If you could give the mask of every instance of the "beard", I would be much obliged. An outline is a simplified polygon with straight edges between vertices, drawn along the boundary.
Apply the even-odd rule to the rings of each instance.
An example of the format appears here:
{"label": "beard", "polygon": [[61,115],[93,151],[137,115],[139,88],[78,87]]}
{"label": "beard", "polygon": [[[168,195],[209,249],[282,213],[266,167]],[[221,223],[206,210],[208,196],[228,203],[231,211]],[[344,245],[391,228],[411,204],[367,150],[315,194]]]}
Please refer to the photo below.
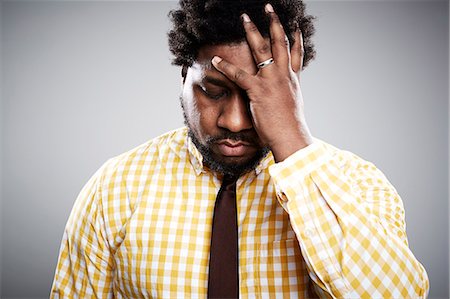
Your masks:
{"label": "beard", "polygon": [[234,133],[228,130],[224,129],[216,136],[208,136],[206,139],[205,144],[201,142],[197,135],[196,135],[189,122],[185,111],[182,98],[180,97],[184,120],[184,122],[188,130],[188,135],[191,139],[193,143],[201,154],[203,158],[203,164],[207,166],[211,170],[223,174],[224,176],[239,177],[244,174],[255,169],[263,158],[271,151],[267,146],[259,147],[253,156],[249,160],[239,163],[231,162],[227,162],[219,157],[218,158],[211,149],[213,144],[221,140],[228,139],[235,141],[243,141],[255,145],[260,144],[256,134],[248,131],[246,132],[242,132]]}

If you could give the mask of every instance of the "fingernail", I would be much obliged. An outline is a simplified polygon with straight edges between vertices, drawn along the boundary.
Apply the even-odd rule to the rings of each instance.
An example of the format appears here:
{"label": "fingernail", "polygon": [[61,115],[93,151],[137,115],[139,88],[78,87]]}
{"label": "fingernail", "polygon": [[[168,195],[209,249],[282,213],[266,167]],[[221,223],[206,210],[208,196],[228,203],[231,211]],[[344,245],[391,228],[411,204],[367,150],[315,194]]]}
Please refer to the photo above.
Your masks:
{"label": "fingernail", "polygon": [[218,56],[214,56],[212,60],[213,63],[217,64],[221,62],[222,60],[223,59]]}
{"label": "fingernail", "polygon": [[244,22],[248,23],[252,21],[250,20],[249,16],[245,13],[241,15],[242,18]]}
{"label": "fingernail", "polygon": [[265,7],[265,11],[268,13],[273,13],[274,11],[274,10],[271,4],[269,3],[267,3]]}

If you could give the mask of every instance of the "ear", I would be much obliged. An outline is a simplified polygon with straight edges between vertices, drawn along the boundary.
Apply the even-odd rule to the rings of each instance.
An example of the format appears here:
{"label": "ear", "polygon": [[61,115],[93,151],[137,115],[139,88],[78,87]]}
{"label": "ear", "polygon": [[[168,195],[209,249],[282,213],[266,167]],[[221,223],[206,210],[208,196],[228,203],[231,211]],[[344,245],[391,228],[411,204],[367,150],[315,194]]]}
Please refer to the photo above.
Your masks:
{"label": "ear", "polygon": [[185,66],[182,66],[181,72],[182,80],[182,84],[184,84],[186,79],[187,71],[187,66],[183,65]]}

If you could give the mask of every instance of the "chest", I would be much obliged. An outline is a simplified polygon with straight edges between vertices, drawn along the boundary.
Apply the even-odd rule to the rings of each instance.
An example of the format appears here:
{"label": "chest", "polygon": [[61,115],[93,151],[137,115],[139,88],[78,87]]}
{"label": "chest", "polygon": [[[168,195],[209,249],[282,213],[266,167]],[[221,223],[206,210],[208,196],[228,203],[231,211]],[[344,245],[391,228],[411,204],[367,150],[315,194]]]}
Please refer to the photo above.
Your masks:
{"label": "chest", "polygon": [[[212,221],[215,199],[218,189],[216,185],[210,183],[204,184],[170,184],[148,188],[147,192],[140,194],[140,199],[135,199],[136,205],[124,228],[124,240],[115,252],[116,272],[114,284],[116,298],[206,298]],[[296,238],[289,221],[289,216],[278,203],[272,186],[268,183],[241,185],[237,190],[240,296],[245,298],[292,297],[309,297],[308,292],[310,281]]]}

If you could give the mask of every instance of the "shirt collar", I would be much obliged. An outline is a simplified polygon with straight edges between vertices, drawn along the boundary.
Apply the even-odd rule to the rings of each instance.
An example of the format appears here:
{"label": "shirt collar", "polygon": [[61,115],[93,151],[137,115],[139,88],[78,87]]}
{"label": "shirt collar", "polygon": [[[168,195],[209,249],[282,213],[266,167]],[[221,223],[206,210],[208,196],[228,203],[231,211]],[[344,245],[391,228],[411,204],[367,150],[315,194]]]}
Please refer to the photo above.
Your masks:
{"label": "shirt collar", "polygon": [[192,140],[187,134],[187,146],[189,159],[192,166],[197,176],[201,173],[206,171],[203,166],[203,157],[197,148],[192,141]]}

